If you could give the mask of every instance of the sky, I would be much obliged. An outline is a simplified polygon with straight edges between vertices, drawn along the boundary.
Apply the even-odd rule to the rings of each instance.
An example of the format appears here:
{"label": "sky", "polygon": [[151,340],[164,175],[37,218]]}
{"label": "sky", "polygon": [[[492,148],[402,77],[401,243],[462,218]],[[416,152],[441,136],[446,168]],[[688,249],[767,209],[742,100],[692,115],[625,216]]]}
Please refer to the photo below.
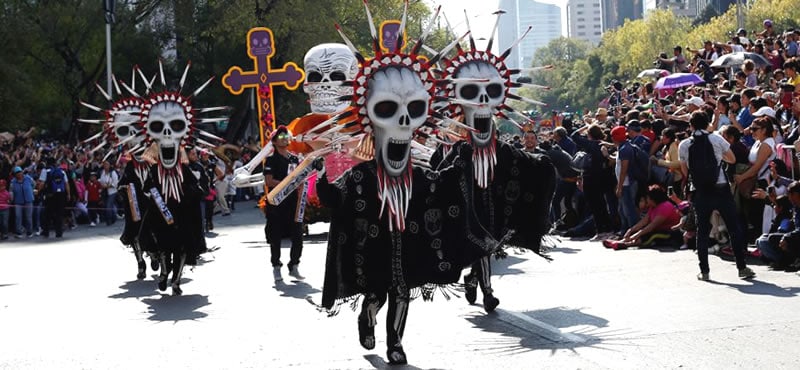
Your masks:
{"label": "sky", "polygon": [[[476,37],[483,37],[488,38],[491,34],[496,17],[492,13],[499,9],[499,0],[423,0],[433,8],[437,5],[442,5],[442,10],[446,15],[451,24],[459,34],[466,32],[466,28],[464,14],[464,9],[466,9],[470,18],[470,27]],[[562,19],[562,35],[566,36],[566,6],[567,0],[535,0],[538,2],[558,5],[561,9]],[[478,41],[479,46],[483,43]],[[531,32],[536,32],[534,28]]]}

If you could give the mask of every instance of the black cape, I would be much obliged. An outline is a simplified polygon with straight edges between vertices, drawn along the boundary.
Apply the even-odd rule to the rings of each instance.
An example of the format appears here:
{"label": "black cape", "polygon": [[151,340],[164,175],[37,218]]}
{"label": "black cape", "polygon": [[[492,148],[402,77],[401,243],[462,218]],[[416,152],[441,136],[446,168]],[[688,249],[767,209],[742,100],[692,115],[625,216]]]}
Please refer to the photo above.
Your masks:
{"label": "black cape", "polygon": [[459,280],[462,269],[477,260],[494,252],[499,244],[480,224],[472,207],[471,149],[465,145],[453,151],[452,165],[436,171],[413,167],[412,195],[406,219],[406,229],[402,232],[389,230],[389,215],[379,216],[380,206],[377,182],[377,165],[375,161],[364,162],[345,172],[333,185],[323,175],[317,183],[317,190],[321,203],[332,210],[322,302],[322,306],[333,314],[339,305],[367,293],[384,293],[393,288],[403,291],[418,288],[424,298],[430,299],[436,288],[455,283]]}
{"label": "black cape", "polygon": [[[142,217],[147,206],[147,199],[142,190],[143,186],[142,180],[137,173],[137,170],[146,176],[142,177],[146,180],[149,175],[149,166],[145,163],[137,161],[134,159],[127,162],[118,184],[118,193],[122,200],[125,218],[125,224],[120,240],[125,245],[130,245],[139,239],[140,232],[142,225]],[[133,220],[133,212],[126,187],[132,187],[136,193],[136,197],[140,218],[137,222]],[[153,246],[143,246],[144,250],[151,250]]]}

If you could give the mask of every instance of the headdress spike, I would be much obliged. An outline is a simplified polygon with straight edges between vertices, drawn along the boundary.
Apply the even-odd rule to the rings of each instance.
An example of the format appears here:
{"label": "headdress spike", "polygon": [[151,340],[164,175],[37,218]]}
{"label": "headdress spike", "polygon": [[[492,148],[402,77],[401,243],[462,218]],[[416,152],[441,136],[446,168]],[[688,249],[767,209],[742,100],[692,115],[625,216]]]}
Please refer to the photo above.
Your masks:
{"label": "headdress spike", "polygon": [[433,28],[433,25],[441,10],[441,4],[436,9],[436,10],[431,21],[423,33],[419,38],[412,49],[411,54],[418,54],[420,48],[424,46],[424,42]]}
{"label": "headdress spike", "polygon": [[191,96],[196,96],[200,94],[214,79],[216,77],[212,76],[202,85],[191,94]]}
{"label": "headdress spike", "polygon": [[404,3],[403,13],[401,18],[401,22],[398,31],[397,39],[396,44],[394,48],[394,53],[399,53],[402,47],[405,36],[405,30],[407,19],[409,1],[405,0]]}
{"label": "headdress spike", "polygon": [[179,83],[179,92],[181,91],[183,87],[191,65],[191,61],[188,61],[183,74]]}
{"label": "headdress spike", "polygon": [[497,18],[490,37],[488,43],[486,50],[486,52],[491,52],[491,50],[494,40],[495,35],[499,25],[500,18],[502,14],[507,13],[503,10],[499,10],[492,14],[497,14]]}
{"label": "headdress spike", "polygon": [[532,28],[532,26],[528,26],[528,27],[524,33],[504,52],[503,53],[499,58],[500,60],[504,60],[511,52],[514,47],[515,47],[525,38]]}
{"label": "headdress spike", "polygon": [[471,50],[476,50],[476,47],[474,39],[471,34],[471,29],[469,21],[469,17],[468,17],[466,9],[464,9],[464,12],[467,29],[470,34],[469,38],[470,46]]}
{"label": "headdress spike", "polygon": [[117,80],[115,76],[115,75],[112,74],[112,79],[113,85],[117,94],[121,96],[122,94],[122,92],[120,88]]}
{"label": "headdress spike", "polygon": [[160,58],[158,63],[159,65],[159,72],[160,80],[163,86],[166,87],[167,87],[166,83],[165,78],[163,67],[163,63],[162,62]]}
{"label": "headdress spike", "polygon": [[379,45],[378,37],[377,32],[368,4],[367,0],[363,0],[369,25],[371,36],[373,40],[373,51],[377,57],[381,52]]}
{"label": "headdress spike", "polygon": [[112,101],[111,97],[110,96],[99,84],[95,83],[95,85],[99,91],[107,101]]}
{"label": "headdress spike", "polygon": [[351,51],[355,56],[359,62],[359,63],[363,64],[366,62],[364,57],[361,54],[355,47],[349,38],[345,35],[340,26],[337,22],[335,26],[335,27],[337,31],[344,41],[345,43]]}

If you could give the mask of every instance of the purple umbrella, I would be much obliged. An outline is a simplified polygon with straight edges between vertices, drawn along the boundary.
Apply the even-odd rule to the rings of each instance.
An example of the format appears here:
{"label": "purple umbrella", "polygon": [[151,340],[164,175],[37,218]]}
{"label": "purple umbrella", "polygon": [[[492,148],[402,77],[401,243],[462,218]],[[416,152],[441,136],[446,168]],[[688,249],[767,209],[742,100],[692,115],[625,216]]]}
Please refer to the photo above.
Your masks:
{"label": "purple umbrella", "polygon": [[658,80],[655,87],[657,89],[672,89],[703,83],[704,81],[702,78],[695,74],[691,73],[676,73],[668,76],[663,77]]}

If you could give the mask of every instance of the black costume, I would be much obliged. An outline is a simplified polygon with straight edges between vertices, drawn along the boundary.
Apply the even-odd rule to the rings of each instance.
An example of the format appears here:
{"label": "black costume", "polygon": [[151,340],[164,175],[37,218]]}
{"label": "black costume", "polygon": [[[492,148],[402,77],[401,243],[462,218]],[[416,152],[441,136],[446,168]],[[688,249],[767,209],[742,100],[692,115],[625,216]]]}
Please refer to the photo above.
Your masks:
{"label": "black costume", "polygon": [[[267,222],[265,226],[265,234],[271,250],[271,263],[273,267],[281,267],[281,242],[283,238],[291,238],[290,260],[288,266],[291,271],[294,266],[299,264],[303,246],[302,236],[303,232],[302,219],[297,222],[298,198],[298,193],[302,188],[289,194],[279,205],[273,205],[267,202],[266,213]],[[263,172],[264,176],[271,175],[274,180],[281,181],[301,162],[296,155],[289,153],[285,157],[276,151],[266,159]]]}
{"label": "black costume", "polygon": [[[123,205],[125,218],[125,224],[120,240],[125,245],[130,246],[133,250],[138,266],[138,271],[137,278],[142,279],[145,277],[146,265],[143,256],[144,251],[151,253],[156,250],[154,245],[142,245],[139,237],[142,227],[142,217],[147,205],[147,199],[142,191],[143,185],[149,174],[149,166],[145,163],[133,158],[126,165],[122,175],[118,184],[118,192],[121,197]],[[151,268],[155,271],[159,267],[157,257],[150,253],[151,263]],[[134,212],[138,213],[138,220],[134,220]],[[136,198],[132,201],[129,194]],[[151,241],[151,237],[143,239]]]}

